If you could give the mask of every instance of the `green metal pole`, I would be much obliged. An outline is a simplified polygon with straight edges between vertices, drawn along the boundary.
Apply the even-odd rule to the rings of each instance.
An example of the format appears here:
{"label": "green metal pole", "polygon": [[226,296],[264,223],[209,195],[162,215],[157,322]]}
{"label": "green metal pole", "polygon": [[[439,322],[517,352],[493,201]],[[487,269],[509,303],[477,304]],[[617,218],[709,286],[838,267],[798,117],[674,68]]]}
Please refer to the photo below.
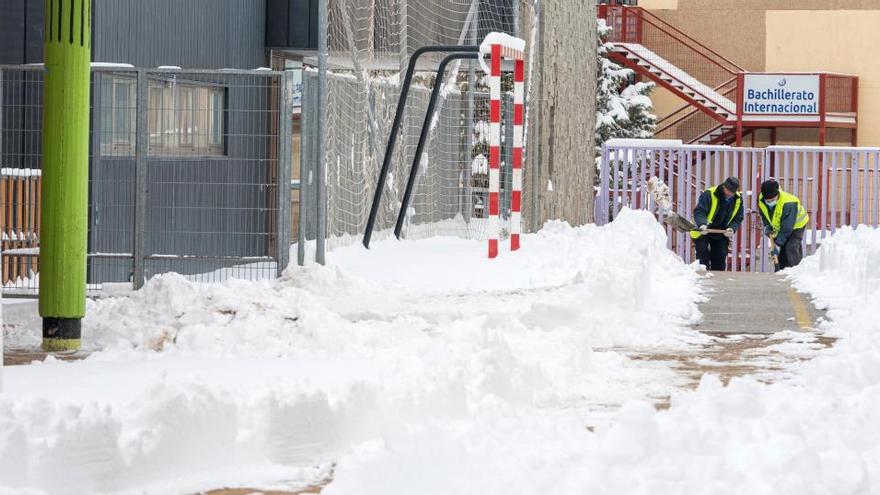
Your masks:
{"label": "green metal pole", "polygon": [[80,346],[81,320],[85,314],[87,227],[90,71],[91,49],[91,0],[46,0],[46,24],[44,45],[45,73],[43,104],[42,161],[42,222],[40,236],[40,313],[43,319],[43,349],[49,351],[77,350]]}

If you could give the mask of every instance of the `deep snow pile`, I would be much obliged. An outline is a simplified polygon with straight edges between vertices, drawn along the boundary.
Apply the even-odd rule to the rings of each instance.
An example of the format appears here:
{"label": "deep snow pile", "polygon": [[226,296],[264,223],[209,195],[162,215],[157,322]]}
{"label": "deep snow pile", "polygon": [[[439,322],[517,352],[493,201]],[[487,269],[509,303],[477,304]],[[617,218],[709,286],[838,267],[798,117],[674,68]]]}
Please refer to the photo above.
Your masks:
{"label": "deep snow pile", "polygon": [[789,273],[798,288],[812,293],[835,321],[823,324],[826,334],[841,337],[833,348],[800,366],[794,378],[768,386],[749,378],[733,380],[726,388],[713,376],[705,376],[697,391],[675,393],[670,410],[658,412],[641,400],[625,404],[610,427],[588,433],[575,413],[482,416],[471,423],[437,420],[362,446],[337,464],[334,483],[326,490],[327,495],[350,494],[461,493],[736,494],[880,494],[880,321],[875,313],[880,305],[880,274],[875,265],[880,256],[880,231],[862,227],[857,230],[843,229],[832,239],[824,242],[820,252]]}
{"label": "deep snow pile", "polygon": [[669,330],[679,323],[696,319],[697,276],[665,247],[666,235],[649,213],[628,211],[606,229],[589,226],[574,228],[559,222],[549,222],[541,232],[529,237],[525,250],[490,261],[485,258],[486,243],[452,238],[434,238],[420,241],[379,243],[369,252],[356,245],[331,252],[331,267],[291,268],[280,282],[229,281],[223,284],[199,285],[174,275],[153,278],[145,289],[129,298],[91,303],[86,323],[86,344],[95,349],[160,349],[200,353],[260,356],[292,356],[312,351],[374,355],[411,338],[437,340],[427,329],[448,322],[462,322],[480,332],[502,328],[509,337],[530,330],[554,331],[568,328],[602,346],[679,341],[683,334]]}
{"label": "deep snow pile", "polygon": [[[356,246],[333,251],[330,267],[291,268],[282,280],[198,285],[175,275],[153,278],[142,291],[126,298],[90,302],[84,332],[85,346],[96,352],[82,363],[54,362],[7,369],[4,396],[0,396],[0,485],[35,487],[49,492],[86,493],[131,489],[149,493],[190,492],[232,482],[322,478],[328,462],[439,427],[443,442],[456,442],[469,431],[483,431],[483,424],[516,424],[530,443],[519,450],[571,441],[545,434],[583,433],[591,407],[669,392],[637,387],[650,375],[669,371],[632,368],[618,352],[594,352],[598,347],[679,346],[702,338],[683,326],[697,317],[697,276],[665,247],[665,233],[648,213],[625,211],[610,226],[574,228],[557,222],[524,239],[524,249],[492,261],[485,259],[485,243],[454,239],[378,243],[370,253]],[[496,439],[467,434],[468,438],[491,445]],[[484,486],[503,486],[504,476]]]}

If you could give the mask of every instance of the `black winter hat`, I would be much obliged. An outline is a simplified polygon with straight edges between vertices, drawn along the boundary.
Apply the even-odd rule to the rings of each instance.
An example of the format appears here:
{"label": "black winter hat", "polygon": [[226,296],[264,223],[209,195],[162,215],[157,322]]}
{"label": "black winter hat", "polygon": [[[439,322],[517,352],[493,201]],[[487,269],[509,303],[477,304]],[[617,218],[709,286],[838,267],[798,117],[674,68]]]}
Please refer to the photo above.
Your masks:
{"label": "black winter hat", "polygon": [[778,196],[779,192],[779,185],[777,181],[771,179],[763,182],[761,186],[761,193],[765,199],[774,198]]}
{"label": "black winter hat", "polygon": [[737,193],[740,188],[740,181],[735,177],[728,177],[721,185],[733,193]]}

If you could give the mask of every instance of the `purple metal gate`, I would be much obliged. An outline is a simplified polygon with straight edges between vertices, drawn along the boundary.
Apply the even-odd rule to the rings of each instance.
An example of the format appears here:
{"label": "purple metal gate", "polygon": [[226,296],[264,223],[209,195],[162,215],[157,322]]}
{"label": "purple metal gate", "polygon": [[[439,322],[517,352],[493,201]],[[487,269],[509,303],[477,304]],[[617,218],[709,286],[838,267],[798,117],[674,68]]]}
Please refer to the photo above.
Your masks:
{"label": "purple metal gate", "polygon": [[[647,181],[654,176],[661,178],[669,187],[674,210],[683,216],[691,217],[699,195],[706,188],[719,184],[728,176],[737,176],[742,184],[745,219],[732,244],[728,265],[732,271],[772,271],[757,205],[761,182],[767,177],[777,178],[782,189],[798,196],[812,217],[804,241],[805,254],[813,254],[824,237],[832,234],[839,226],[861,224],[878,226],[880,217],[880,148],[847,148],[774,146],[766,149],[719,146],[684,145],[677,141],[645,140],[611,140],[603,147],[600,174],[600,186],[596,201],[596,223],[601,225],[610,222],[623,207],[654,211],[654,205],[647,191]],[[669,247],[689,263],[695,259],[690,237],[666,227]]]}

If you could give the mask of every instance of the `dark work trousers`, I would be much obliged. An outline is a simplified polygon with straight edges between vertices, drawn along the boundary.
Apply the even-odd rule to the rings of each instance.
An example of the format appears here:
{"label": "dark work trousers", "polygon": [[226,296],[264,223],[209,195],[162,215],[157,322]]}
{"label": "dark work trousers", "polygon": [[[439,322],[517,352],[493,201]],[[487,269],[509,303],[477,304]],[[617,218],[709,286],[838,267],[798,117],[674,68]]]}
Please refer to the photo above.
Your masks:
{"label": "dark work trousers", "polygon": [[788,238],[783,246],[779,246],[779,264],[780,270],[799,265],[803,257],[802,241],[804,236],[805,228],[795,229]]}
{"label": "dark work trousers", "polygon": [[726,236],[717,234],[709,234],[694,240],[696,254],[700,264],[706,266],[709,270],[716,271],[725,271],[728,252],[729,240]]}

